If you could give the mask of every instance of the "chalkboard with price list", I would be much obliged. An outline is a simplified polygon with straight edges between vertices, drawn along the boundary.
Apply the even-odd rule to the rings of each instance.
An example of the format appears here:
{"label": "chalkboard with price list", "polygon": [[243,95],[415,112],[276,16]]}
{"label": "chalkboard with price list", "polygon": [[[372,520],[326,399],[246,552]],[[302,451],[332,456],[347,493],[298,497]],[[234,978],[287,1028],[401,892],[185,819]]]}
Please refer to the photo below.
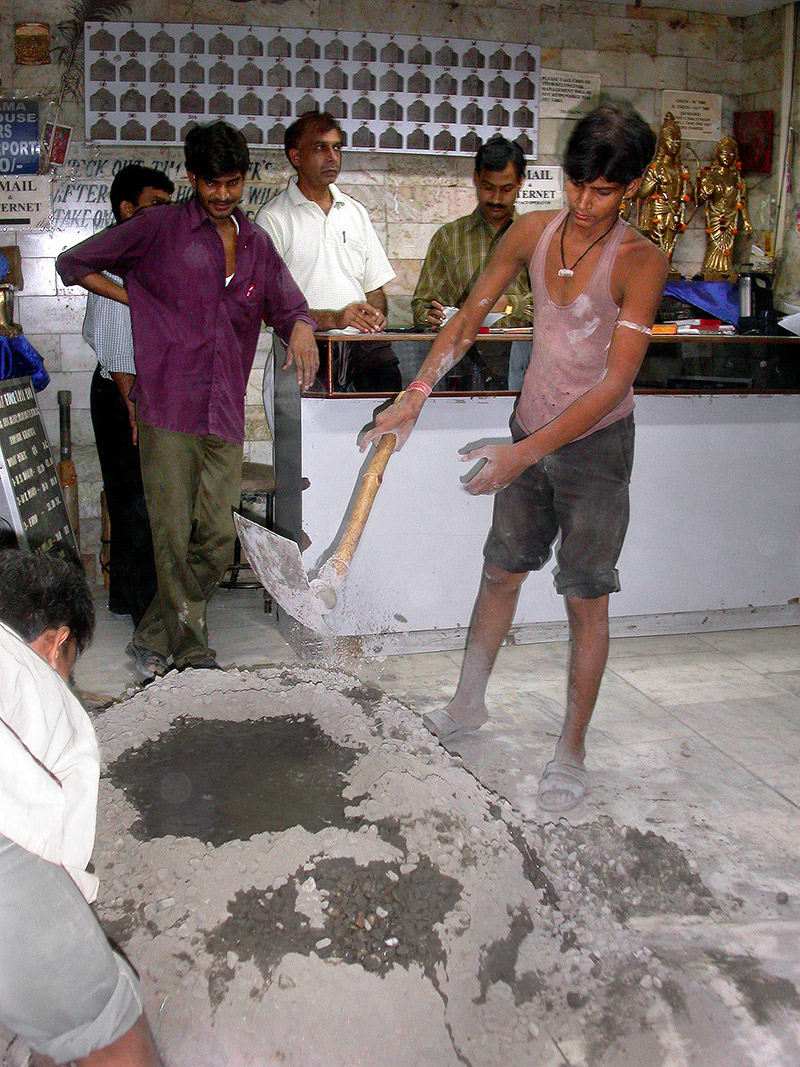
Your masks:
{"label": "chalkboard with price list", "polygon": [[0,380],[0,524],[3,544],[12,533],[19,547],[36,552],[56,552],[77,563],[80,559],[77,544],[69,519],[51,450],[30,377]]}

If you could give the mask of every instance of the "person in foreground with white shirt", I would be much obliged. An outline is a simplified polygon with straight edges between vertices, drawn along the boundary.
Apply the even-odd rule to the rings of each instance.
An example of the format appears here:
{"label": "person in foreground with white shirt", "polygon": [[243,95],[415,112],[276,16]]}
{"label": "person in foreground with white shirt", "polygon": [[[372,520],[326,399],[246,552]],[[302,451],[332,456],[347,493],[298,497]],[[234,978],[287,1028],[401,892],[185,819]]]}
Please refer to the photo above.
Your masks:
{"label": "person in foreground with white shirt", "polygon": [[[336,119],[328,112],[308,111],[287,128],[284,140],[285,153],[297,175],[284,190],[265,205],[256,215],[256,223],[266,230],[307,301],[320,330],[347,330],[351,333],[371,334],[384,332],[387,324],[384,285],[395,276],[364,206],[334,185],[342,164],[342,131]],[[343,343],[334,379],[334,388],[359,392],[396,392],[402,387],[398,361],[390,345],[384,341]],[[321,375],[327,367],[326,345],[321,351]]]}
{"label": "person in foreground with white shirt", "polygon": [[87,869],[94,842],[99,773],[99,753],[92,722],[67,685],[74,664],[92,637],[95,611],[84,574],[59,557],[8,551],[0,553],[0,1022],[30,1045],[38,1066],[71,1063],[93,1067],[160,1067],[161,1062],[143,1011],[139,981],[128,963],[111,947],[88,903],[96,897],[98,881]]}

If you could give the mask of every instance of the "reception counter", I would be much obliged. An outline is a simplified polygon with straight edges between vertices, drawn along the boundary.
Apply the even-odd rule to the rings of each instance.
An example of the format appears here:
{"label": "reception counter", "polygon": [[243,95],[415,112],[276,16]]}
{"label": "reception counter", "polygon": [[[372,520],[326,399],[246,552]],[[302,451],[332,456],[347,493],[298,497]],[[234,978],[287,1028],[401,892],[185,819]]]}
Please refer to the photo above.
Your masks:
{"label": "reception counter", "polygon": [[[654,342],[643,369],[652,379],[636,389],[636,456],[631,489],[631,523],[619,565],[623,591],[611,597],[612,632],[620,635],[800,623],[800,389],[755,384],[755,378],[796,373],[800,342],[788,340],[769,354],[770,340],[693,339],[680,345],[714,345],[714,354],[662,350],[663,341]],[[364,652],[399,652],[462,647],[481,572],[482,548],[491,518],[492,498],[469,496],[460,480],[466,471],[458,450],[505,439],[515,394],[448,391],[431,396],[407,445],[392,457],[337,606],[329,618],[334,633],[359,636]],[[276,528],[299,543],[303,532],[311,541],[303,557],[310,576],[336,547],[367,458],[356,448],[356,437],[385,398],[352,394],[299,396],[293,375],[278,372],[275,390]],[[512,634],[516,641],[548,639],[566,634],[563,603],[553,588],[554,558],[523,585]],[[731,385],[721,385],[727,359],[738,373],[743,359],[750,358],[753,382],[745,388],[731,371]],[[280,626],[290,638],[296,631],[291,619],[281,617]],[[653,385],[655,373],[682,384]],[[702,375],[687,360],[704,360]],[[388,335],[401,344],[410,335]],[[301,477],[311,483],[302,493]]]}

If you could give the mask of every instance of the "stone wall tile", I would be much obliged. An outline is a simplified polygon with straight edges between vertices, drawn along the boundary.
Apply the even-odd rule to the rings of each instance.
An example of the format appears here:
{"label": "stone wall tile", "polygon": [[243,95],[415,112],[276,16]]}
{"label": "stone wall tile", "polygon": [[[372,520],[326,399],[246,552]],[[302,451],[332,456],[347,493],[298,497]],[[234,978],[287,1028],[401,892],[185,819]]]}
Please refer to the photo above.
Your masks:
{"label": "stone wall tile", "polygon": [[97,363],[97,358],[95,352],[86,342],[80,334],[72,333],[61,334],[61,368],[62,372],[83,371],[93,372]]}
{"label": "stone wall tile", "polygon": [[394,259],[392,263],[397,276],[385,286],[387,294],[395,295],[414,294],[422,263],[422,258],[418,259]]}
{"label": "stone wall tile", "polygon": [[534,22],[532,40],[543,47],[562,47],[566,44],[573,48],[591,49],[595,47],[595,18],[574,18],[570,12],[561,7],[541,6],[539,10],[538,28]]}
{"label": "stone wall tile", "polygon": [[780,56],[774,54],[766,57],[742,61],[741,66],[742,75],[739,85],[739,92],[750,93],[764,92],[778,88],[782,79],[782,62]]}
{"label": "stone wall tile", "polygon": [[63,251],[71,247],[92,234],[91,229],[84,230],[68,229],[66,230],[34,230],[18,233],[16,242],[20,249],[20,253],[23,258],[54,258]]}
{"label": "stone wall tile", "polygon": [[386,251],[390,259],[423,259],[430,241],[439,224],[409,223],[388,223],[388,229]]}
{"label": "stone wall tile", "polygon": [[625,85],[625,55],[620,52],[598,52],[598,68],[601,75],[601,90],[614,94],[615,88]]}
{"label": "stone wall tile", "polygon": [[718,25],[715,37],[713,54],[717,59],[731,61],[740,61],[743,57],[743,34],[741,20],[728,18]]}
{"label": "stone wall tile", "polygon": [[656,54],[657,24],[651,20],[628,19],[609,17],[600,17],[596,20],[595,33],[595,46],[598,50],[619,51],[626,53],[645,53],[652,56]]}
{"label": "stone wall tile", "polygon": [[[348,0],[320,0],[317,23],[321,28],[359,30],[372,26],[384,32],[390,26],[402,27],[405,33],[439,36],[462,36],[462,13],[459,4],[443,3],[408,3],[403,0],[384,0],[377,15],[373,4]],[[284,19],[285,6],[281,5],[281,19],[287,25],[306,25]],[[378,20],[381,26],[374,26]]]}
{"label": "stone wall tile", "polygon": [[620,99],[627,100],[656,131],[660,128],[661,120],[661,114],[656,112],[656,99],[660,99],[660,94],[654,90],[635,87],[621,87],[613,94]]}
{"label": "stone wall tile", "polygon": [[559,47],[552,46],[550,47],[542,47],[540,53],[541,66],[546,69],[570,69],[562,59],[563,49]]}
{"label": "stone wall tile", "polygon": [[26,332],[25,337],[32,346],[39,353],[43,360],[48,373],[56,373],[61,371],[61,335],[52,333],[32,333]]}
{"label": "stone wall tile", "polygon": [[742,64],[735,62],[720,61],[709,58],[700,59],[690,58],[686,61],[687,66],[685,86],[696,92],[737,93],[740,87],[742,74]]}
{"label": "stone wall tile", "polygon": [[782,8],[777,8],[771,11],[762,12],[743,19],[743,59],[764,57],[769,55],[776,56],[782,54],[783,40],[783,26],[784,16]]}
{"label": "stone wall tile", "polygon": [[560,69],[573,72],[585,72],[594,73],[599,72],[599,53],[593,49],[581,49],[564,46],[561,50],[561,64]]}
{"label": "stone wall tile", "polygon": [[399,185],[391,189],[382,190],[383,204],[387,223],[397,223],[412,222],[419,223],[448,221],[454,214],[453,187],[439,184],[433,186],[409,185]]}
{"label": "stone wall tile", "polygon": [[556,164],[560,163],[568,138],[575,124],[573,120],[549,119],[541,119],[539,126],[539,151],[537,162],[544,164]]}
{"label": "stone wall tile", "polygon": [[39,258],[23,257],[22,262],[22,270],[24,285],[23,291],[26,296],[56,296],[56,275],[53,257],[43,257]]}
{"label": "stone wall tile", "polygon": [[[62,372],[51,374],[49,386],[38,394],[39,407],[43,410],[58,410],[57,392],[66,389],[72,391],[72,423],[73,429],[88,413],[91,381],[93,372],[85,371],[73,371],[68,373]],[[82,409],[84,416],[79,414]]]}
{"label": "stone wall tile", "polygon": [[85,290],[78,290],[79,295],[71,295],[63,297],[44,297],[19,295],[18,302],[17,319],[25,332],[38,333],[80,333],[85,309]]}
{"label": "stone wall tile", "polygon": [[685,89],[687,85],[687,60],[678,57],[664,56],[654,57],[642,54],[628,54],[625,63],[625,86],[653,89]]}
{"label": "stone wall tile", "polygon": [[530,41],[539,43],[537,36],[539,29],[535,8],[526,6],[517,8],[499,7],[495,4],[478,6],[465,6],[461,8],[461,35],[468,38],[524,43]]}
{"label": "stone wall tile", "polygon": [[717,27],[706,22],[698,24],[691,21],[688,15],[673,15],[657,22],[657,52],[659,56],[702,57],[716,55],[716,45]]}

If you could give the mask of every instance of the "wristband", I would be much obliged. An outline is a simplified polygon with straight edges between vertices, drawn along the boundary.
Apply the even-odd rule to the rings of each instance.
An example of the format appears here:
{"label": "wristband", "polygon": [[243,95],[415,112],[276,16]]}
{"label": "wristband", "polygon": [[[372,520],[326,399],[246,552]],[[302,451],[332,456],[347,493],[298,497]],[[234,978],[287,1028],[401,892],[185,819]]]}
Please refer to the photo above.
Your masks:
{"label": "wristband", "polygon": [[422,380],[415,380],[407,386],[405,390],[417,390],[424,394],[426,399],[432,394],[432,387]]}

